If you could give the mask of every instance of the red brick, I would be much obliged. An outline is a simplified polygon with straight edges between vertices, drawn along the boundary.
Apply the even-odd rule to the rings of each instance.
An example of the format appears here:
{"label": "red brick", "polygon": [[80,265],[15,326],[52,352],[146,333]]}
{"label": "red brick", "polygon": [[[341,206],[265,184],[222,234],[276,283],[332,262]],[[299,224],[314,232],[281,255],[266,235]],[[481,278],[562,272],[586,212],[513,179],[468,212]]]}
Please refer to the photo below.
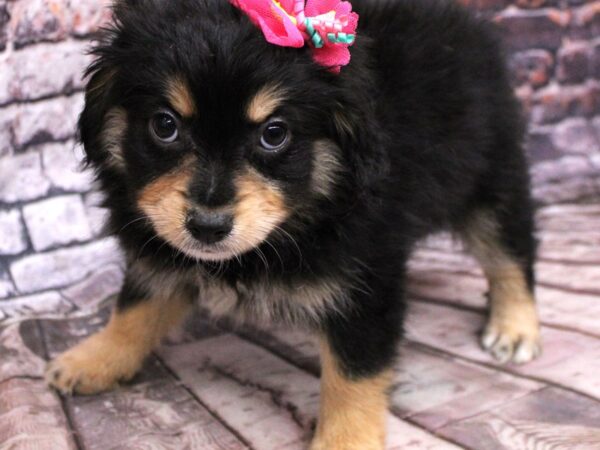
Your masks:
{"label": "red brick", "polygon": [[11,8],[11,27],[14,35],[13,39],[16,47],[21,47],[28,44],[41,41],[54,41],[62,39],[67,35],[66,24],[68,19],[67,6],[65,1],[59,0],[19,0],[18,2],[14,2]]}
{"label": "red brick", "polygon": [[572,29],[573,35],[578,38],[594,38],[600,36],[600,2],[594,1],[574,10],[573,12]]}
{"label": "red brick", "polygon": [[561,11],[551,8],[547,8],[535,10],[521,10],[511,7],[497,16],[495,20],[503,32],[505,42],[508,48],[515,51],[537,48],[548,49],[552,50],[558,48],[561,43],[563,33],[570,20],[570,13],[567,11]]}
{"label": "red brick", "polygon": [[578,83],[583,81],[587,78],[589,70],[589,66],[590,48],[587,42],[567,42],[559,51],[557,55],[557,78],[560,82],[567,83]]}
{"label": "red brick", "polygon": [[594,127],[597,139],[598,139],[598,142],[600,142],[600,115],[595,117],[592,120],[592,126]]}
{"label": "red brick", "polygon": [[110,18],[110,5],[113,3],[112,0],[71,0],[70,32],[76,36],[86,36],[95,33],[101,26],[106,24]]}
{"label": "red brick", "polygon": [[474,10],[481,11],[496,11],[504,8],[510,4],[510,0],[458,0],[462,5]]}
{"label": "red brick", "polygon": [[557,3],[555,0],[517,0],[513,2],[519,7],[527,9],[533,9],[542,7],[553,6]]}
{"label": "red brick", "polygon": [[590,76],[593,78],[600,79],[600,37],[592,45],[590,56]]}
{"label": "red brick", "polygon": [[514,84],[519,85],[527,83],[535,87],[540,87],[547,84],[550,78],[554,63],[554,59],[551,53],[545,50],[527,50],[529,51],[519,52],[513,55],[510,60],[509,65]]}
{"label": "red brick", "polygon": [[531,115],[530,116],[533,123],[549,123],[558,121],[569,116],[592,116],[600,110],[600,82],[591,80],[584,84],[560,87],[558,84],[552,84],[535,93],[532,99]]}

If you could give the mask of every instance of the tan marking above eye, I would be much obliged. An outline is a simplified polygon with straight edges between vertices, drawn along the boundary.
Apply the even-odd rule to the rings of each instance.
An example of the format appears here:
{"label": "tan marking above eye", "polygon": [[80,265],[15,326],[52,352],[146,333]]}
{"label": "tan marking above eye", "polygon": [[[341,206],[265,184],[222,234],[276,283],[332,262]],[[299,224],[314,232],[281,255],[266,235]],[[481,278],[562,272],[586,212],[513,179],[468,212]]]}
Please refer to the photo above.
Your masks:
{"label": "tan marking above eye", "polygon": [[196,113],[196,107],[189,85],[185,79],[179,76],[177,76],[168,80],[167,85],[167,97],[172,107],[183,117],[190,117]]}
{"label": "tan marking above eye", "polygon": [[251,99],[248,104],[246,112],[246,116],[251,122],[258,123],[264,122],[281,104],[285,99],[285,91],[277,85],[266,85],[259,90]]}

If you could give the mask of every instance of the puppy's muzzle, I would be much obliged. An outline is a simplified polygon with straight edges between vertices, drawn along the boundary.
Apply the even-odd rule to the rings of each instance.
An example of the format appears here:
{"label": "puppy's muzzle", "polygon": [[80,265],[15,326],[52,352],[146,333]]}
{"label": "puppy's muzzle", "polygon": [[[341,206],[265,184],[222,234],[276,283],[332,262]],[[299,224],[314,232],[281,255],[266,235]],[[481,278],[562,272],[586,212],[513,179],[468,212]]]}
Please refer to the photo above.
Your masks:
{"label": "puppy's muzzle", "polygon": [[213,244],[223,240],[231,233],[233,226],[233,218],[231,214],[216,212],[203,212],[195,210],[188,212],[186,223],[186,228],[195,239],[204,244]]}

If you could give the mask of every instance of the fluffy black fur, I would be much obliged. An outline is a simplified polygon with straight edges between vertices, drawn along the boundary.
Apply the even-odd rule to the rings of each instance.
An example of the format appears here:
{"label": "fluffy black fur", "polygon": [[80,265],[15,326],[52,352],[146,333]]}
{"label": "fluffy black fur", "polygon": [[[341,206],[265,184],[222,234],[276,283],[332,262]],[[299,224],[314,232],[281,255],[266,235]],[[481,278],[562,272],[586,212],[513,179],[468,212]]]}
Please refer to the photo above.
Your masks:
{"label": "fluffy black fur", "polygon": [[[291,285],[332,278],[348,285],[343,311],[325,308],[309,325],[326,333],[346,372],[353,377],[375,374],[391,363],[402,327],[405,263],[416,240],[444,228],[458,230],[479,210],[493,211],[503,246],[522,264],[531,287],[534,252],[532,212],[526,163],[522,148],[523,127],[519,108],[512,94],[497,37],[490,26],[453,3],[429,0],[353,0],[353,7],[360,15],[358,34],[350,63],[337,75],[312,62],[309,48],[295,49],[271,46],[249,19],[224,0],[123,0],[115,7],[115,25],[104,34],[89,72],[92,76],[79,125],[90,165],[95,167],[111,213],[110,230],[118,236],[131,261],[144,258],[157,271],[198,271],[232,285],[268,280]],[[143,216],[133,199],[146,184],[176,167],[179,161],[192,152],[201,160],[190,192],[207,206],[219,206],[233,200],[232,175],[241,164],[249,164],[280,186],[295,212],[281,227],[286,233],[274,233],[260,247],[221,264],[189,258],[161,238]],[[293,145],[282,155],[267,157],[252,152],[255,129],[244,120],[244,106],[249,96],[269,82],[285,87],[290,99],[276,112],[287,119],[293,134]],[[158,150],[147,135],[147,122],[165,102],[163,81],[176,73],[185,75],[198,107],[197,119],[187,125],[188,132],[173,151]],[[322,137],[336,143],[341,150],[343,169],[328,198],[311,194],[309,186],[314,164],[311,144]],[[127,166],[124,172],[111,166],[100,134],[108,109],[121,105],[128,113],[128,130],[121,144]],[[145,291],[129,276],[118,304],[121,309],[145,298]],[[204,181],[212,176],[218,182],[209,195]]]}

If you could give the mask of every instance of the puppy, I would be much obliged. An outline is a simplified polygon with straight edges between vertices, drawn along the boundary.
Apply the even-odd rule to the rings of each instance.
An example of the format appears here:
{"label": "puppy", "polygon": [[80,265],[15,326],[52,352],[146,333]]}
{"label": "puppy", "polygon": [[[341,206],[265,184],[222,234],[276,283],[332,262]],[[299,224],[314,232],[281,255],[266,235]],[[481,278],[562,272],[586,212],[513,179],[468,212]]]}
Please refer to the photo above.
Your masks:
{"label": "puppy", "polygon": [[312,449],[380,449],[384,446],[387,389],[398,340],[402,334],[406,262],[416,241],[435,231],[449,229],[461,236],[482,265],[489,282],[489,319],[480,343],[502,362],[526,363],[540,353],[539,332],[533,297],[535,243],[527,166],[522,146],[524,126],[510,87],[496,36],[490,27],[453,3],[425,0],[384,1],[354,0],[353,7],[360,19],[349,64],[330,68],[315,58],[316,44],[295,48],[272,44],[239,5],[220,0],[120,0],[114,8],[114,22],[96,47],[79,128],[89,164],[95,169],[110,212],[109,228],[119,239],[127,259],[126,278],[108,326],[49,364],[47,381],[62,392],[88,394],[107,390],[132,377],[161,338],[197,303],[216,315],[260,323],[277,321],[308,328],[319,338],[322,356],[321,410]]}

